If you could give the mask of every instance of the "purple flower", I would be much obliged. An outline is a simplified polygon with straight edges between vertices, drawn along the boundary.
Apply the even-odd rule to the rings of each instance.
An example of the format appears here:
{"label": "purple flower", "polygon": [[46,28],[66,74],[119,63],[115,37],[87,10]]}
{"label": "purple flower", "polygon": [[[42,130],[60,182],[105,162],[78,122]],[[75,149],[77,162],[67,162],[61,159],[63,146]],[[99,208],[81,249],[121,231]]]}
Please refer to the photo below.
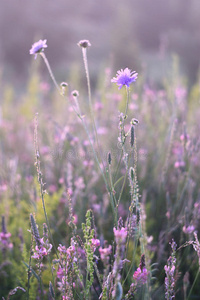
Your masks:
{"label": "purple flower", "polygon": [[41,238],[40,241],[40,246],[36,245],[34,254],[31,256],[36,259],[41,260],[51,252],[52,246],[48,241],[49,240],[44,241],[44,238]]}
{"label": "purple flower", "polygon": [[91,242],[91,246],[93,251],[95,251],[97,247],[101,246],[100,245],[100,240],[98,239],[92,239]]}
{"label": "purple flower", "polygon": [[123,228],[119,229],[113,228],[115,239],[117,244],[125,244],[127,235],[127,228],[121,227]]}
{"label": "purple flower", "polygon": [[31,56],[33,54],[35,54],[35,60],[36,58],[38,53],[42,52],[44,49],[45,48],[47,48],[46,42],[48,41],[46,40],[39,40],[39,41],[33,44],[31,50],[30,48],[30,52]]}
{"label": "purple flower", "polygon": [[106,248],[104,248],[100,247],[99,249],[100,257],[104,264],[107,265],[108,265],[109,261],[109,256],[112,252],[112,246],[110,245]]}
{"label": "purple flower", "polygon": [[116,77],[112,77],[114,78],[110,81],[116,83],[119,87],[120,90],[124,84],[125,85],[128,87],[129,87],[131,83],[136,81],[138,75],[139,74],[134,71],[132,73],[131,70],[127,68],[123,69],[125,70],[122,69],[117,72]]}
{"label": "purple flower", "polygon": [[141,271],[141,268],[140,267],[134,272],[133,277],[134,281],[135,280],[137,287],[140,287],[146,283],[148,278],[148,272],[145,266]]}
{"label": "purple flower", "polygon": [[175,290],[174,292],[175,286],[175,268],[176,260],[175,253],[177,245],[176,244],[174,240],[172,240],[171,245],[172,251],[172,255],[168,258],[167,263],[168,264],[164,266],[165,274],[166,272],[165,283],[165,299],[169,300],[173,300],[171,299],[175,298]]}

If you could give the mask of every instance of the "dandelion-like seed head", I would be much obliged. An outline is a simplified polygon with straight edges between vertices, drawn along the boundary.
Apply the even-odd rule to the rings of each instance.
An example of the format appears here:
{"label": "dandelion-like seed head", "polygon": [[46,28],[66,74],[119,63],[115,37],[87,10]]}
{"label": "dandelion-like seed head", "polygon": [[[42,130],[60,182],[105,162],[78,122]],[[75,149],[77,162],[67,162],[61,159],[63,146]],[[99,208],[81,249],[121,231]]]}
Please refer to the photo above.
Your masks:
{"label": "dandelion-like seed head", "polygon": [[91,42],[90,44],[89,40],[80,40],[77,45],[80,47],[85,48],[87,48],[91,46]]}
{"label": "dandelion-like seed head", "polygon": [[31,55],[34,54],[36,59],[37,55],[38,54],[43,51],[44,51],[44,48],[47,48],[46,42],[48,41],[46,40],[39,40],[39,41],[33,44],[31,50],[30,48],[30,53]]}
{"label": "dandelion-like seed head", "polygon": [[117,83],[117,84],[119,87],[120,90],[124,84],[127,87],[129,87],[131,83],[136,81],[138,75],[139,74],[134,71],[129,70],[131,69],[125,68],[124,70],[122,69],[117,72],[116,77],[113,77],[111,81],[112,82]]}

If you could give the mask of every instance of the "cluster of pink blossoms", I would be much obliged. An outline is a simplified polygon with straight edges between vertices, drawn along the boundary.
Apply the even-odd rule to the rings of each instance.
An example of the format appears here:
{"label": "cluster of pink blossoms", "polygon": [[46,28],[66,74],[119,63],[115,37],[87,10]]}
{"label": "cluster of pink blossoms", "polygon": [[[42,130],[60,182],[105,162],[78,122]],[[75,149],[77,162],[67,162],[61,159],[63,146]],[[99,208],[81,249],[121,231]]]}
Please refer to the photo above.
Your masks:
{"label": "cluster of pink blossoms", "polygon": [[44,241],[44,238],[41,238],[40,241],[40,246],[36,245],[34,254],[31,256],[36,259],[41,260],[43,259],[43,257],[47,256],[50,252],[52,248],[52,244],[48,243],[48,240]]}
{"label": "cluster of pink blossoms", "polygon": [[137,287],[140,287],[146,283],[148,278],[148,272],[145,266],[141,271],[141,268],[140,267],[134,272],[133,277],[133,278],[137,285]]}
{"label": "cluster of pink blossoms", "polygon": [[13,247],[13,245],[10,241],[11,233],[7,232],[9,233],[4,232],[0,232],[0,246],[5,249],[12,249]]}
{"label": "cluster of pink blossoms", "polygon": [[94,253],[96,249],[96,248],[100,246],[100,240],[98,239],[92,239],[91,242],[91,246]]}
{"label": "cluster of pink blossoms", "polygon": [[105,265],[107,265],[109,262],[109,256],[112,252],[112,246],[110,245],[106,248],[104,248],[100,247],[99,249],[100,257],[102,261],[104,264]]}
{"label": "cluster of pink blossoms", "polygon": [[74,282],[73,273],[74,265],[77,261],[76,254],[76,249],[73,240],[71,242],[71,246],[67,248],[63,246],[60,244],[58,248],[59,254],[59,259],[60,263],[57,271],[58,285],[60,291],[61,291],[63,300],[73,299],[73,295],[72,288],[73,287],[75,286]]}
{"label": "cluster of pink blossoms", "polygon": [[119,229],[113,228],[115,239],[117,244],[125,244],[126,242],[127,232],[127,228],[125,227],[121,227],[121,229]]}
{"label": "cluster of pink blossoms", "polygon": [[10,241],[11,233],[7,232],[6,227],[5,221],[5,217],[3,215],[2,218],[2,232],[0,232],[0,248],[2,248],[4,250],[8,249],[12,249],[13,248],[13,244]]}

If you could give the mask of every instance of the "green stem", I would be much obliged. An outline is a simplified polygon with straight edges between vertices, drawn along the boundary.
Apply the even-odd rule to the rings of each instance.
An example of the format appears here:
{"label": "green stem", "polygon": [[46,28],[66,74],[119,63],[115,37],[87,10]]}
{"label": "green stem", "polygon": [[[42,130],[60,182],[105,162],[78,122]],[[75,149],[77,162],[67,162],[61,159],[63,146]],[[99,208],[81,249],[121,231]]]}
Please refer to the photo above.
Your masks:
{"label": "green stem", "polygon": [[[100,166],[100,163],[93,145],[91,139],[86,125],[82,117],[73,107],[73,109],[81,121],[82,123],[89,140],[95,160],[99,168],[106,186],[106,188],[110,196],[111,204],[113,211],[114,216],[115,224],[117,224],[117,219],[115,211],[113,198],[112,191],[110,191],[107,181],[103,172]],[[49,64],[49,63],[44,53],[43,52],[39,54],[43,57],[44,60],[51,77],[59,93],[63,98],[64,96],[64,95],[60,93],[60,90]],[[89,100],[90,104],[90,108],[92,108],[91,97],[91,93],[89,76],[89,72],[87,63],[87,59],[86,62],[86,73],[88,85]],[[48,230],[49,228],[48,222],[47,221]],[[94,117],[91,114],[92,118]],[[53,245],[55,244],[52,241]],[[56,254],[58,257],[57,253],[56,251]],[[103,159],[102,162],[103,164]]]}
{"label": "green stem", "polygon": [[55,250],[56,255],[59,260],[59,257],[56,248],[51,231],[50,226],[47,215],[46,210],[44,198],[43,182],[42,178],[42,174],[40,168],[39,154],[37,134],[37,130],[38,124],[37,115],[36,113],[35,122],[34,140],[35,146],[35,150],[36,164],[38,176],[38,180],[40,187],[40,192],[42,201],[43,209],[47,226],[48,228],[48,234],[50,237],[52,243]]}
{"label": "green stem", "polygon": [[199,268],[198,271],[196,275],[191,288],[187,298],[186,300],[189,300],[191,293],[193,289],[198,278],[198,276],[200,272]]}
{"label": "green stem", "polygon": [[91,90],[90,79],[88,63],[87,56],[87,48],[82,48],[83,59],[86,75],[88,91],[89,102],[89,106],[90,114],[93,126],[95,137],[97,143],[97,147],[99,151],[99,153],[102,163],[104,171],[105,171],[105,168],[103,159],[101,155],[101,152],[99,144],[97,132],[94,116],[93,108],[92,103]]}
{"label": "green stem", "polygon": [[40,52],[40,54],[44,60],[44,61],[46,65],[50,75],[56,87],[60,94],[61,90],[56,81],[52,71],[49,63],[46,57],[44,52]]}
{"label": "green stem", "polygon": [[129,102],[130,94],[130,89],[127,87],[126,86],[127,98],[126,106],[125,113],[125,118],[127,115]]}

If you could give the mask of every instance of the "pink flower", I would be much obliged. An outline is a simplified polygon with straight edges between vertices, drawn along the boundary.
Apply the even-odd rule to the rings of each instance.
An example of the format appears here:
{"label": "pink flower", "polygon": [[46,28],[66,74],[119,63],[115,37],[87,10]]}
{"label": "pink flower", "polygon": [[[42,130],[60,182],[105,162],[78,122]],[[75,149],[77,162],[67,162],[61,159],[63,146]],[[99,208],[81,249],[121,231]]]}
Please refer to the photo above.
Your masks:
{"label": "pink flower", "polygon": [[144,267],[141,272],[141,268],[136,268],[138,269],[134,272],[133,277],[133,278],[136,282],[137,286],[139,287],[141,286],[147,282],[148,274],[147,269]]}
{"label": "pink flower", "polygon": [[112,252],[112,246],[110,245],[106,248],[99,247],[101,248],[99,248],[100,256],[101,259],[104,264],[108,264],[109,260],[109,256]]}
{"label": "pink flower", "polygon": [[93,239],[91,240],[92,244],[91,244],[93,251],[97,250],[95,249],[100,246],[100,240],[98,239]]}
{"label": "pink flower", "polygon": [[192,225],[188,225],[190,226],[183,226],[183,232],[186,234],[190,234],[194,232],[195,231],[195,227]]}
{"label": "pink flower", "polygon": [[11,237],[11,233],[7,232],[9,233],[4,232],[0,232],[0,245],[2,244],[4,249],[5,248],[11,249],[13,248],[13,244],[10,242],[9,238]]}
{"label": "pink flower", "polygon": [[49,243],[48,240],[44,241],[44,238],[41,238],[40,241],[40,246],[36,245],[34,254],[32,256],[33,258],[38,259],[42,259],[50,253],[52,248],[52,244]]}
{"label": "pink flower", "polygon": [[113,228],[114,233],[117,245],[119,243],[125,244],[124,243],[126,242],[127,232],[127,228],[121,227],[123,228],[119,229]]}

